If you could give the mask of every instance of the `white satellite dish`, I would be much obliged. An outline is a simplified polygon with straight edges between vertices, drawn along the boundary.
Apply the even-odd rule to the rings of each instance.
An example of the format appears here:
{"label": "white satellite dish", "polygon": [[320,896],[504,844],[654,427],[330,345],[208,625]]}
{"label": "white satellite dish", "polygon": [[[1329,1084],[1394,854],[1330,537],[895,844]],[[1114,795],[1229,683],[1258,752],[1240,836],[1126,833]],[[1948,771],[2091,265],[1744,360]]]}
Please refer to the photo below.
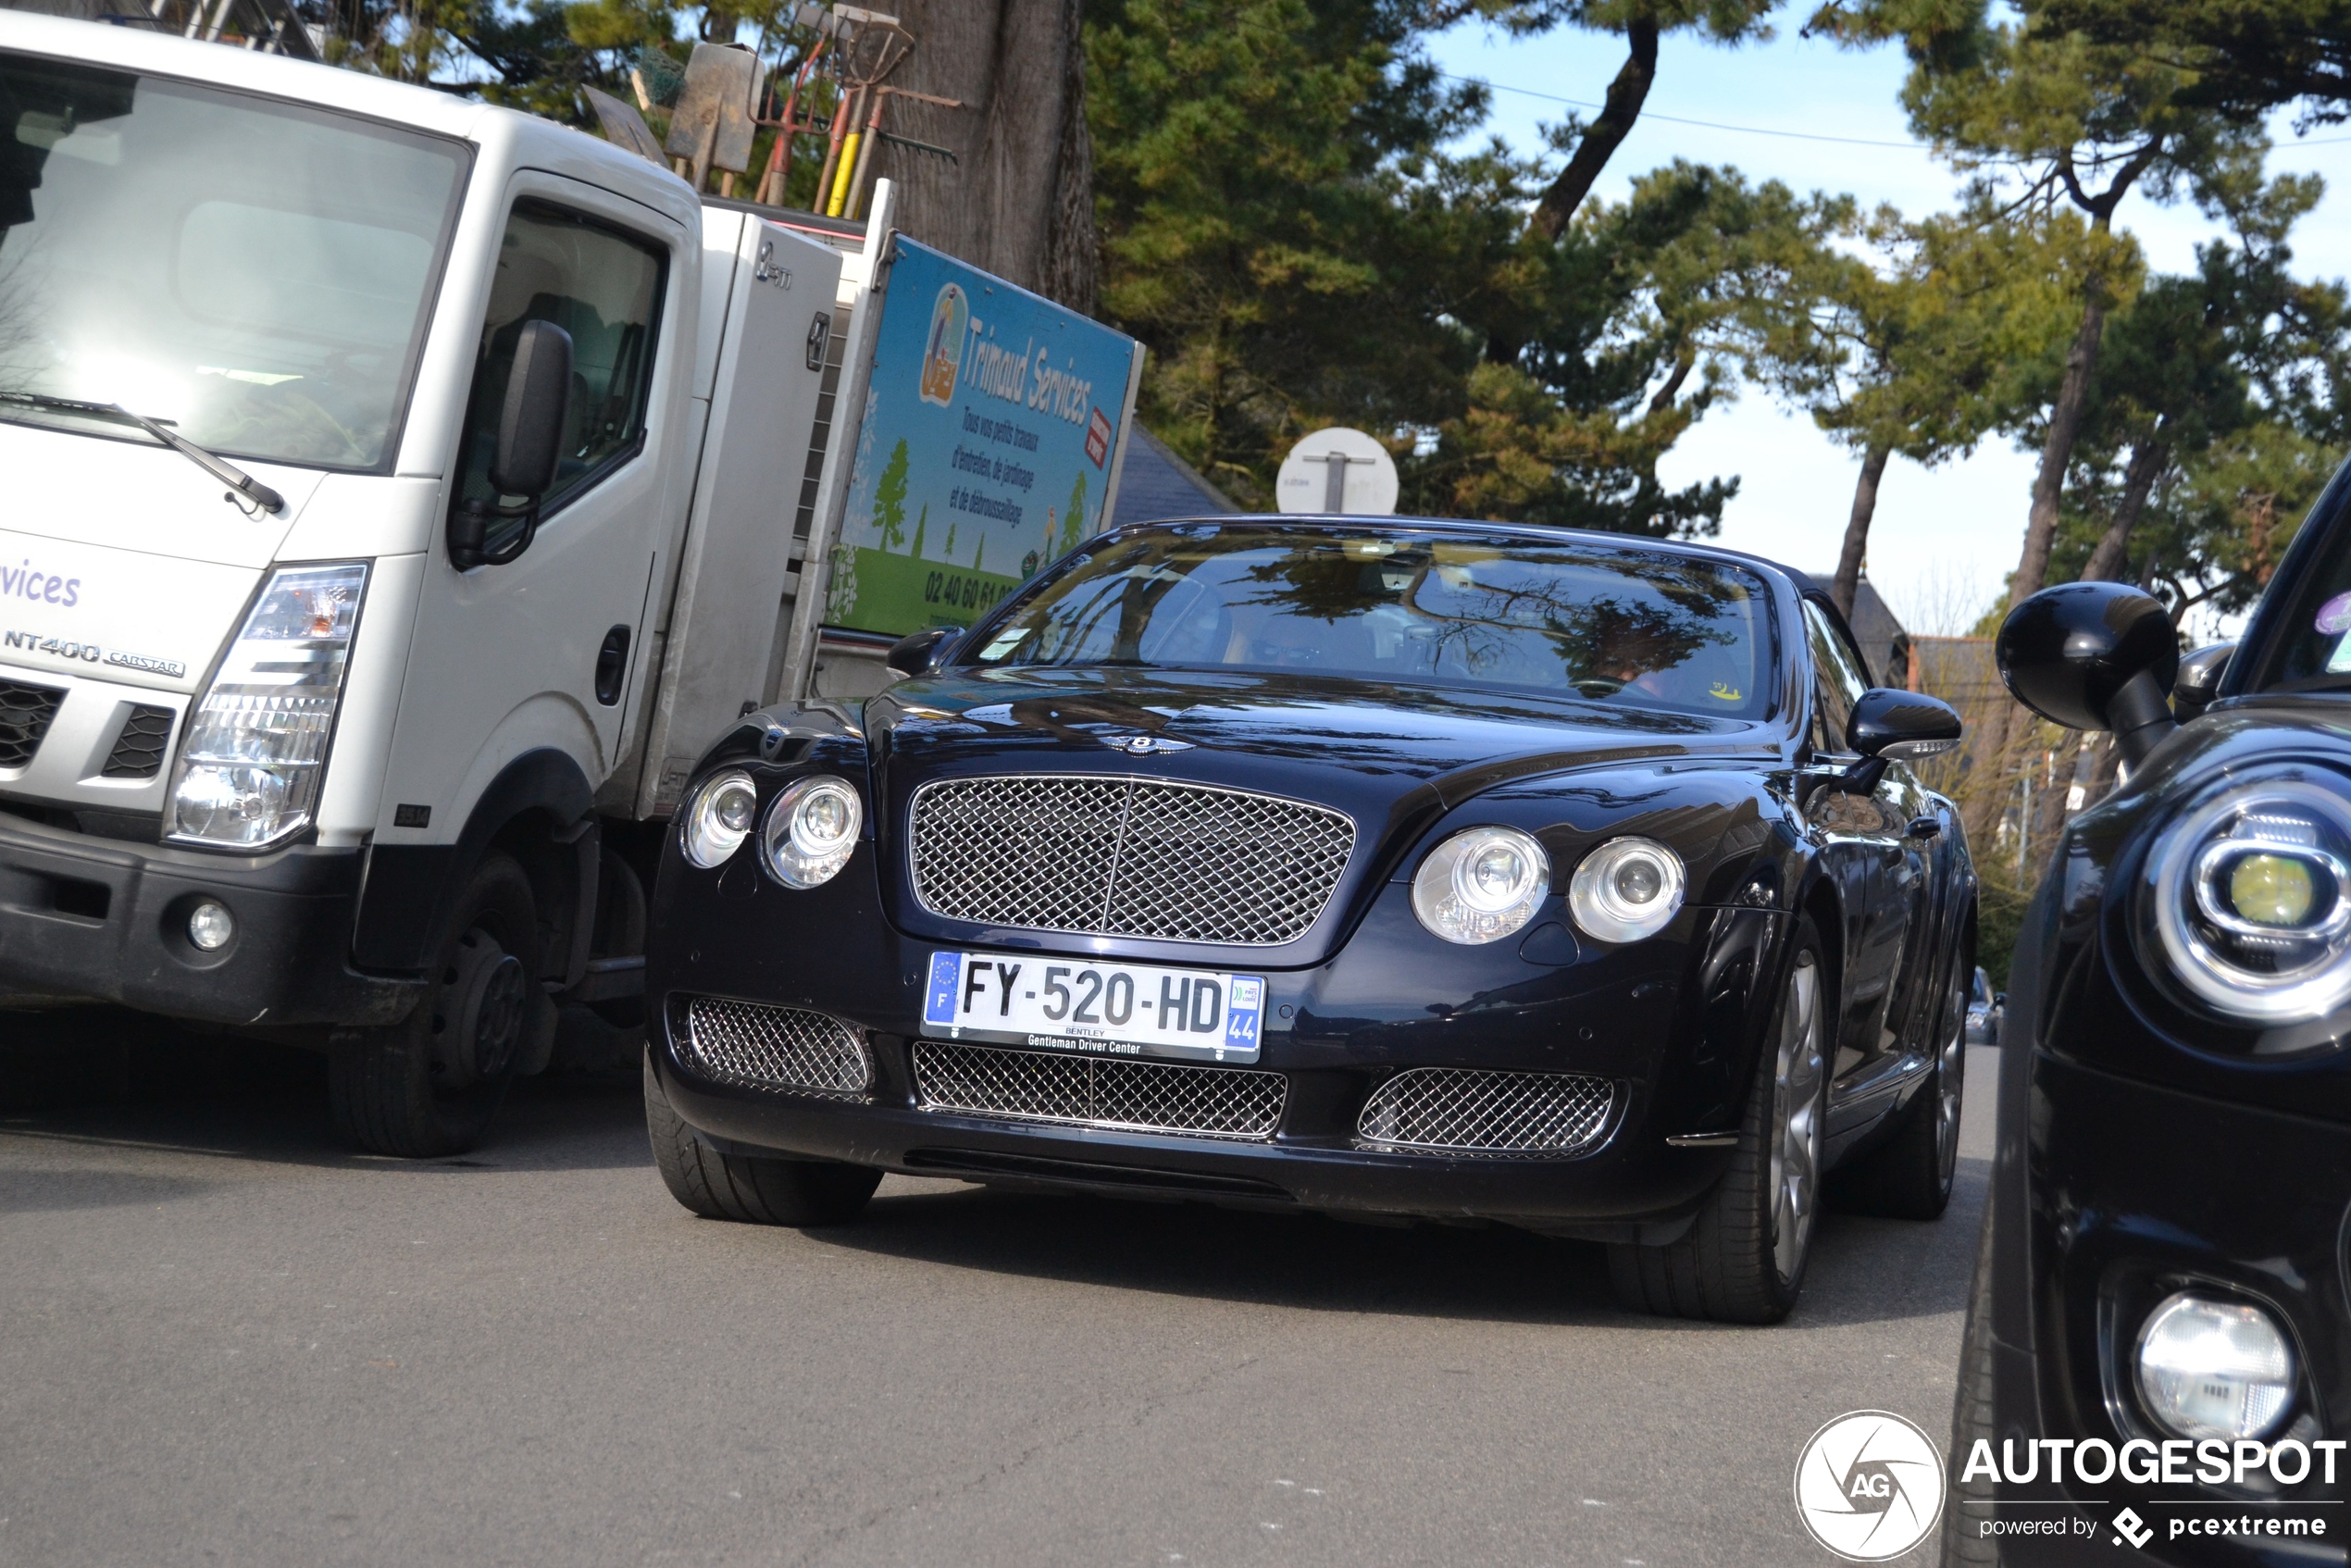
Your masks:
{"label": "white satellite dish", "polygon": [[1276,502],[1281,513],[1392,516],[1400,492],[1393,457],[1381,443],[1366,432],[1346,428],[1330,428],[1306,436],[1294,446],[1280,467],[1276,482]]}

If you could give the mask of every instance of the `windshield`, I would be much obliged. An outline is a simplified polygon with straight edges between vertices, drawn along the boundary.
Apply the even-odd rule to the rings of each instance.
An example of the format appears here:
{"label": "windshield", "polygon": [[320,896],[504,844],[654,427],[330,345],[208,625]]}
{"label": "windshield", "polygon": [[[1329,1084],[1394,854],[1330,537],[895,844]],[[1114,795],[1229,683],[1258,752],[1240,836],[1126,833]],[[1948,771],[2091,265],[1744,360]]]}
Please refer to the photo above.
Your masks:
{"label": "windshield", "polygon": [[[466,169],[462,146],[342,117],[178,82],[0,52],[0,392],[112,404],[170,423],[180,436],[219,454],[366,470],[386,465]],[[106,432],[84,417],[0,402],[0,418]]]}
{"label": "windshield", "polygon": [[1089,547],[1014,604],[993,627],[973,662],[983,666],[1123,666],[1310,673],[1338,678],[1577,696],[1610,703],[1741,718],[1761,717],[1770,708],[1768,600],[1761,581],[1738,568],[1660,550],[1385,529],[1188,524],[1113,537]]}

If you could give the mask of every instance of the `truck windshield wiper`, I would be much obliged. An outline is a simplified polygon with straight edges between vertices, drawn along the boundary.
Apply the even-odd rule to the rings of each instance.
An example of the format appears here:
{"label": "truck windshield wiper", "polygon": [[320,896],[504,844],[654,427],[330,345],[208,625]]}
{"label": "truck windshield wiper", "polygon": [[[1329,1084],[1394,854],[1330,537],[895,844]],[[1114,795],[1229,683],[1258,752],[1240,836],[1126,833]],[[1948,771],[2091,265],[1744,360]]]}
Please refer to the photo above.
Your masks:
{"label": "truck windshield wiper", "polygon": [[161,422],[116,404],[65,398],[41,393],[0,391],[0,402],[135,425],[243,494],[261,509],[273,513],[283,511],[286,503],[280,492],[253,478],[232,464],[173,432]]}

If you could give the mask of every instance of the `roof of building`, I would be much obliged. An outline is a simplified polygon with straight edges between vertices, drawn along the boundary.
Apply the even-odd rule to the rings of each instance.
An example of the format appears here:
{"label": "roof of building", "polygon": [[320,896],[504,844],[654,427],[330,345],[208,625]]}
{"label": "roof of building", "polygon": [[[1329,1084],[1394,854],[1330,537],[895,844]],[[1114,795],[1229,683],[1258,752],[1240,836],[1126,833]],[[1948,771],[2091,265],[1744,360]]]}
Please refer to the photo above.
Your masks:
{"label": "roof of building", "polygon": [[1216,488],[1138,423],[1132,429],[1110,516],[1114,526],[1208,515],[1231,514],[1239,510]]}

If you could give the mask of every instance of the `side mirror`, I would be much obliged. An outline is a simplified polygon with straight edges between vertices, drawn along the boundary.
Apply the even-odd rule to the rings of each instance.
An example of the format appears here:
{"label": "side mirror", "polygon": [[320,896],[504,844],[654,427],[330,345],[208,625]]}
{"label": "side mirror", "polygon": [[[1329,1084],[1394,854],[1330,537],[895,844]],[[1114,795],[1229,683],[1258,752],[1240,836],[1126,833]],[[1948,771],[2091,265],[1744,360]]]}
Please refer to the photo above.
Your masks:
{"label": "side mirror", "polygon": [[2182,723],[2200,716],[2217,696],[2219,686],[2237,646],[2235,642],[2209,645],[2181,657],[2173,688],[2173,707]]}
{"label": "side mirror", "polygon": [[885,661],[889,668],[904,677],[917,677],[929,673],[937,666],[947,645],[961,633],[954,628],[936,628],[916,632],[902,639],[889,649]]}
{"label": "side mirror", "polygon": [[2053,723],[2081,731],[2111,730],[2125,762],[2134,766],[2177,727],[2166,700],[2180,666],[2177,640],[2169,615],[2154,597],[2125,584],[2088,580],[2043,590],[2011,610],[1996,637],[1995,653],[2002,679],[2016,699]]}
{"label": "side mirror", "polygon": [[[449,530],[450,559],[460,569],[509,563],[529,548],[536,534],[539,501],[553,485],[562,451],[572,380],[573,341],[566,330],[541,319],[523,323],[516,343],[499,420],[496,446],[488,469],[489,481],[497,494],[524,497],[521,507],[509,508],[470,498],[452,516]],[[485,545],[491,520],[519,516],[524,522],[513,538],[492,550]]]}
{"label": "side mirror", "polygon": [[1847,748],[1866,758],[1883,758],[1889,761],[1916,761],[1958,748],[1963,730],[1960,716],[1946,703],[1923,693],[1879,687],[1864,693],[1855,703],[1847,728]]}

